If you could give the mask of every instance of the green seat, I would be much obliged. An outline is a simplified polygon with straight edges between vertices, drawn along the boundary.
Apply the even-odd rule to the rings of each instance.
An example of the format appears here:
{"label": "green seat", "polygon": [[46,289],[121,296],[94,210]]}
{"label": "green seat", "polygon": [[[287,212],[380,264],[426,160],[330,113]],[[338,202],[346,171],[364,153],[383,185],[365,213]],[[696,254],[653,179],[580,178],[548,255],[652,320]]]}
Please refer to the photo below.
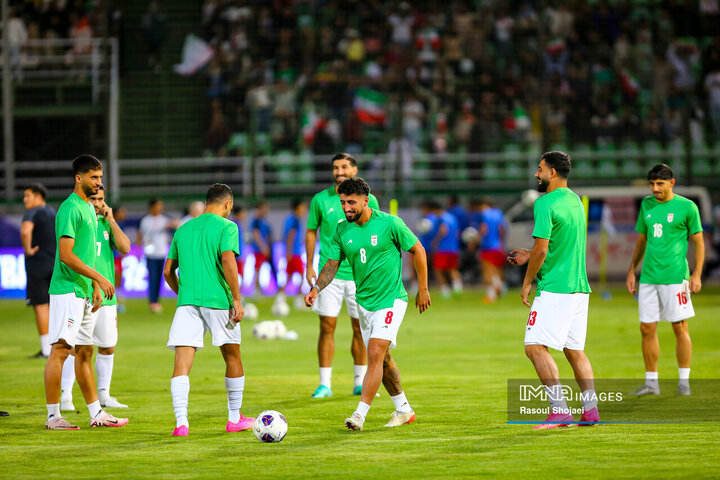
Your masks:
{"label": "green seat", "polygon": [[482,173],[483,179],[488,180],[501,180],[503,177],[504,170],[501,159],[494,158],[488,158],[484,160],[482,168]]}
{"label": "green seat", "polygon": [[577,178],[581,178],[585,179],[595,177],[594,158],[593,160],[594,154],[589,144],[578,144],[574,151],[576,154],[572,155],[573,161],[573,171],[572,175]]}
{"label": "green seat", "polygon": [[523,145],[513,142],[511,142],[504,145],[503,150],[503,157],[505,164],[506,177],[510,179],[523,179],[527,177],[526,172],[527,158],[527,154]]}
{"label": "green seat", "polygon": [[713,155],[713,153],[704,142],[697,142],[692,145],[691,153],[692,151],[692,169],[693,175],[698,176],[698,175],[703,176],[712,175],[713,171],[711,159]]}
{"label": "green seat", "polygon": [[624,177],[630,178],[634,178],[642,175],[642,169],[640,163],[642,154],[639,143],[630,141],[632,142],[625,142],[622,146],[620,153],[621,172]]}
{"label": "green seat", "polygon": [[286,185],[296,183],[295,164],[295,157],[291,151],[281,150],[276,156],[272,157],[271,162],[272,167],[276,174],[276,183]]}
{"label": "green seat", "polygon": [[430,179],[432,174],[430,171],[430,159],[428,154],[421,149],[418,150],[420,151],[413,156],[413,161],[412,176],[413,180],[418,181],[426,181]]}
{"label": "green seat", "polygon": [[611,143],[603,143],[597,146],[596,151],[597,163],[598,167],[597,174],[599,177],[610,178],[616,178],[619,174],[615,151],[615,146]]}

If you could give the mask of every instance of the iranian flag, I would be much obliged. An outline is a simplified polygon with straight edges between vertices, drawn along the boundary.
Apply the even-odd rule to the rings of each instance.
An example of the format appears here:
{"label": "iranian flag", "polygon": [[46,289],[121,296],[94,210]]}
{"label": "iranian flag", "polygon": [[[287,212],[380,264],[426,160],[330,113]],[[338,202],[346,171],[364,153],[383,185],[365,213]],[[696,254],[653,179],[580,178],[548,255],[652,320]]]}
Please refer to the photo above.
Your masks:
{"label": "iranian flag", "polygon": [[380,92],[367,88],[361,87],[357,89],[354,100],[354,107],[359,118],[362,123],[373,125],[381,125],[385,123],[386,116],[384,108],[387,100],[387,96]]}

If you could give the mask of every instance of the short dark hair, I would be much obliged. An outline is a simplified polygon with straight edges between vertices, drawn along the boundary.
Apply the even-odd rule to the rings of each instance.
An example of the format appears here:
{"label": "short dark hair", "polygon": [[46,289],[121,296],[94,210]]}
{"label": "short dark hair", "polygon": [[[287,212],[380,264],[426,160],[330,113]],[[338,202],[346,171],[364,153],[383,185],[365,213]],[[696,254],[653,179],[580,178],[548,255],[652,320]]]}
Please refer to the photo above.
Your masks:
{"label": "short dark hair", "polygon": [[657,164],[649,170],[647,177],[648,181],[653,180],[667,180],[674,179],[674,175],[672,169],[668,165],[664,164]]}
{"label": "short dark hair", "polygon": [[244,209],[243,205],[239,204],[235,204],[233,207],[232,212],[235,216],[236,215],[242,212]]}
{"label": "short dark hair", "polygon": [[331,164],[334,164],[335,161],[340,160],[348,160],[351,164],[353,166],[357,166],[357,163],[355,159],[350,154],[346,153],[337,153],[332,157]]}
{"label": "short dark hair", "polygon": [[222,183],[214,183],[209,189],[206,196],[206,203],[209,204],[215,203],[219,203],[227,199],[227,197],[232,197],[233,196],[231,188],[227,185]]}
{"label": "short dark hair", "polygon": [[304,200],[301,198],[293,198],[291,202],[291,208],[292,210],[296,210],[298,207],[304,203]]}
{"label": "short dark hair", "polygon": [[148,206],[151,207],[152,207],[163,200],[156,197],[151,197],[149,201],[148,202]]}
{"label": "short dark hair", "polygon": [[102,163],[95,156],[88,154],[82,154],[74,159],[72,163],[73,172],[73,176],[86,173],[90,171],[98,170],[102,170]]}
{"label": "short dark hair", "polygon": [[351,177],[342,182],[338,187],[338,194],[351,195],[355,195],[368,196],[370,192],[370,188],[366,181],[360,177]]}
{"label": "short dark hair", "polygon": [[43,184],[39,183],[30,183],[25,189],[25,190],[29,190],[35,194],[40,195],[43,199],[44,201],[47,197],[48,193],[47,189]]}
{"label": "short dark hair", "polygon": [[436,200],[431,198],[426,198],[422,201],[421,205],[421,208],[424,208],[428,210],[435,210],[442,209],[442,205]]}
{"label": "short dark hair", "polygon": [[542,157],[548,167],[555,169],[559,177],[566,179],[568,178],[571,166],[571,158],[567,153],[560,151],[551,151],[543,154]]}

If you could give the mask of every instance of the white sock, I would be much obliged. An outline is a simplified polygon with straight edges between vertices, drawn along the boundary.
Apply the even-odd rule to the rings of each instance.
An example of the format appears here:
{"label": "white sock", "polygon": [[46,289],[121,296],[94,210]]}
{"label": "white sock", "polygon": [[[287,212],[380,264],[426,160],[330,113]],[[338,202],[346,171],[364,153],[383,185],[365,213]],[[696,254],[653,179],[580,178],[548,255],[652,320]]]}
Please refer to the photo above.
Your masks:
{"label": "white sock", "polygon": [[320,385],[323,385],[331,389],[331,381],[332,367],[319,367]]}
{"label": "white sock", "polygon": [[586,412],[593,409],[597,407],[598,403],[598,398],[594,389],[590,389],[582,392],[582,403],[584,411]]}
{"label": "white sock", "polygon": [[461,280],[459,281],[453,281],[453,283],[452,287],[455,292],[462,292],[463,288],[463,284]]}
{"label": "white sock", "polygon": [[497,294],[497,289],[493,286],[490,286],[486,287],[486,296],[491,300],[496,300]]}
{"label": "white sock", "polygon": [[51,347],[49,341],[49,335],[47,334],[43,334],[45,335],[40,335],[40,337],[41,351],[44,356],[49,356],[50,354]]}
{"label": "white sock", "polygon": [[367,369],[367,365],[353,365],[354,379],[354,387],[362,385]]}
{"label": "white sock", "polygon": [[646,371],[645,374],[645,382],[647,385],[656,386],[658,385],[658,372],[650,372]]}
{"label": "white sock", "polygon": [[110,395],[110,390],[114,361],[114,354],[109,355],[105,355],[98,353],[96,357],[95,367],[97,374],[98,395],[100,396],[102,391],[102,397],[107,399]]}
{"label": "white sock", "polygon": [[237,423],[240,419],[240,408],[242,407],[243,393],[244,392],[245,376],[234,378],[225,377],[225,387],[227,392],[228,418],[228,422]]}
{"label": "white sock", "polygon": [[88,410],[91,418],[95,418],[102,410],[99,400],[96,400],[95,402],[88,404],[87,405]]}
{"label": "white sock", "polygon": [[362,417],[364,420],[370,408],[370,405],[361,401],[360,401],[354,413],[356,413]]}
{"label": "white sock", "polygon": [[413,411],[409,404],[403,391],[399,394],[395,396],[390,396],[395,406],[396,411],[403,413],[409,413]]}
{"label": "white sock", "polygon": [[545,386],[546,391],[550,405],[553,409],[558,411],[552,412],[555,413],[569,412],[567,404],[566,399],[562,391],[562,387],[559,383],[551,386]]}
{"label": "white sock", "polygon": [[72,391],[75,380],[75,358],[73,355],[69,355],[63,364],[61,382],[61,388],[63,395],[72,398]]}
{"label": "white sock", "polygon": [[58,418],[61,416],[60,411],[60,405],[61,404],[58,403],[54,404],[48,404],[46,405],[48,414],[47,415],[47,419],[50,420],[54,418]]}
{"label": "white sock", "polygon": [[690,372],[690,368],[678,368],[679,376],[679,383],[689,383]]}
{"label": "white sock", "polygon": [[187,414],[189,398],[190,383],[187,374],[182,376],[178,376],[171,379],[171,391],[173,407],[175,412],[176,420],[176,427],[184,426],[189,427]]}
{"label": "white sock", "polygon": [[447,296],[451,295],[451,290],[449,286],[447,285],[442,285],[441,288],[441,295],[443,296]]}

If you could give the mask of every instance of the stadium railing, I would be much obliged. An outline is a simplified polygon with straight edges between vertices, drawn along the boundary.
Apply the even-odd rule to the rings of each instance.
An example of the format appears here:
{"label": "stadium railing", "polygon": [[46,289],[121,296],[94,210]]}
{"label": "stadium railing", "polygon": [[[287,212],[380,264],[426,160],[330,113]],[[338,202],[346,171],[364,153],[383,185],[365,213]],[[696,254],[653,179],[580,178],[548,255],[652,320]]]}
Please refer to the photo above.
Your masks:
{"label": "stadium railing", "polygon": [[[309,196],[326,187],[332,181],[329,155],[289,154],[249,157],[210,157],[158,159],[121,159],[106,167],[105,183],[110,186],[109,197],[124,203],[145,202],[151,195],[182,202],[204,195],[208,185],[217,182],[227,183],[240,195],[246,198],[282,199],[291,196]],[[542,151],[529,146],[525,149],[508,149],[504,152],[476,154],[433,154],[420,152],[410,153],[357,155],[361,176],[367,179],[373,190],[386,196],[425,195],[452,193],[479,195],[486,193],[510,192],[536,187],[534,175]],[[653,148],[640,149],[629,146],[616,150],[601,150],[579,145],[575,150],[570,149],[574,165],[572,176],[575,186],[627,185],[643,181],[649,168],[658,162],[671,163],[680,182],[687,185],[687,163],[684,157],[671,149]],[[68,160],[15,162],[12,167],[16,173],[16,198],[21,198],[23,186],[36,181],[45,182],[52,198],[62,198],[70,187]],[[693,185],[716,184],[720,176],[720,149],[705,149],[692,158],[692,168],[696,170]],[[0,190],[5,188],[4,182],[0,182]]]}

